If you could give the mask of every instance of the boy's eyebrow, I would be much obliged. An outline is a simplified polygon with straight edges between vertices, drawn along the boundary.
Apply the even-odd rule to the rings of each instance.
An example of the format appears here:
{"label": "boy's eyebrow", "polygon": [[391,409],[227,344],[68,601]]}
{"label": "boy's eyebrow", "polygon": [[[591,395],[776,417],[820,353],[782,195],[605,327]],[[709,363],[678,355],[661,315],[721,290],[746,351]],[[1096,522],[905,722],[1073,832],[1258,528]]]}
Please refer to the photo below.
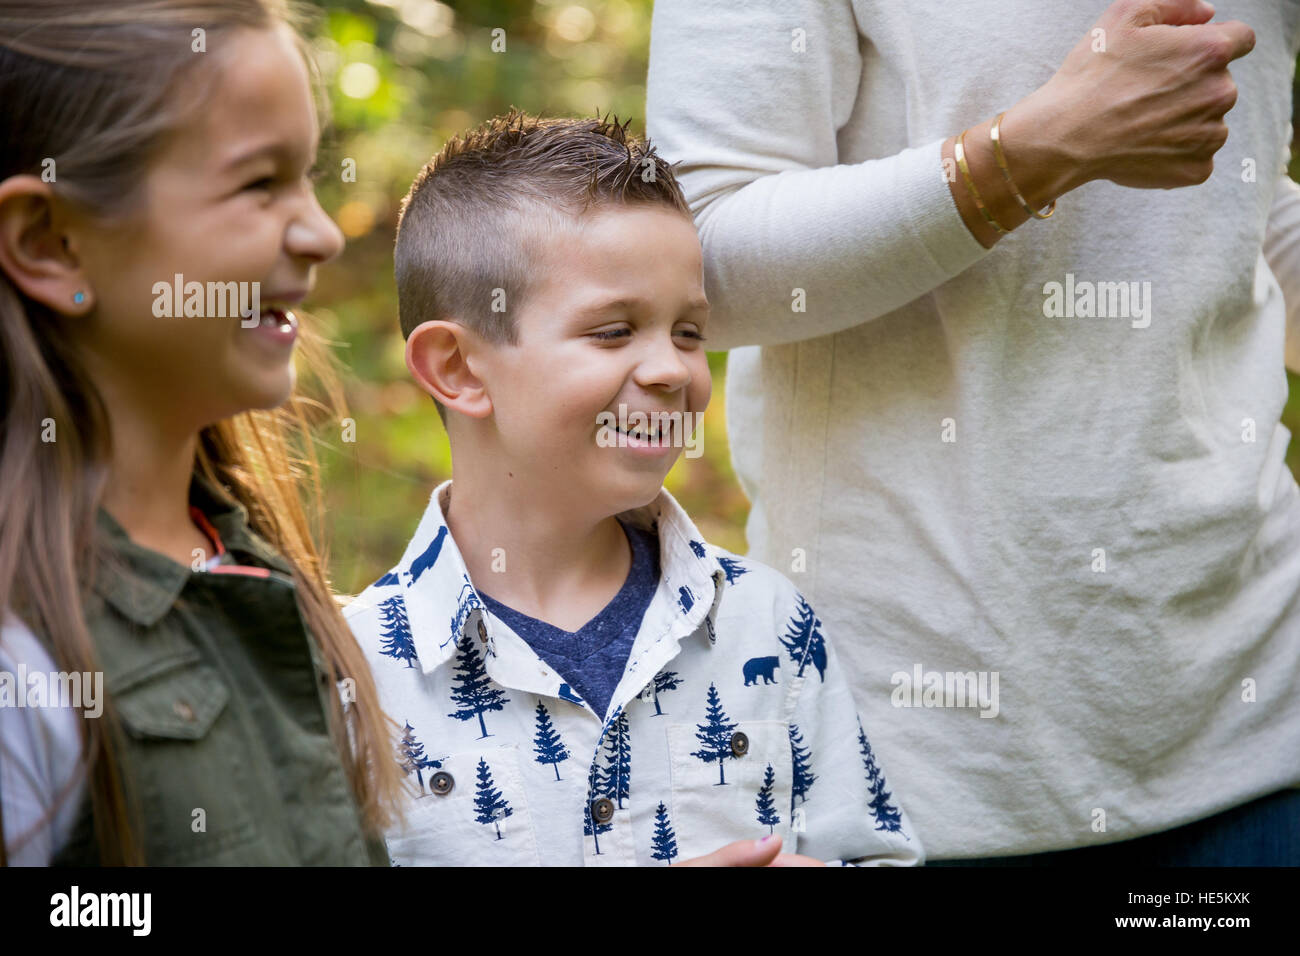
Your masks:
{"label": "boy's eyebrow", "polygon": [[[606,312],[618,310],[633,310],[648,304],[649,300],[638,298],[631,298],[621,297],[581,307],[574,314],[580,318],[587,318]],[[685,304],[684,312],[708,312],[711,308],[706,298],[696,298]]]}

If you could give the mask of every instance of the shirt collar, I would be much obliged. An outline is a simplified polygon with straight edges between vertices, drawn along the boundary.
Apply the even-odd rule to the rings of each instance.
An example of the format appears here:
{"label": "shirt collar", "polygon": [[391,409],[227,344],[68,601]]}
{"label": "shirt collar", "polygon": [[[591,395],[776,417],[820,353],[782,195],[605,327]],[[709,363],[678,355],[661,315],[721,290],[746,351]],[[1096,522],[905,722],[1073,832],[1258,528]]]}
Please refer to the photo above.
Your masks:
{"label": "shirt collar", "polygon": [[[444,510],[449,502],[452,483],[450,478],[433,490],[430,503],[398,566],[378,581],[377,585],[399,585],[402,589],[413,644],[423,672],[429,673],[454,655],[462,638],[479,641],[487,657],[495,657],[494,621],[473,586],[465,563],[447,525]],[[642,624],[680,638],[701,629],[702,624],[711,645],[716,642],[715,618],[727,578],[714,549],[708,545],[684,510],[664,487],[650,504],[618,514],[627,523],[657,533],[660,547],[659,588]]]}
{"label": "shirt collar", "polygon": [[[102,506],[96,515],[100,546],[93,589],[111,606],[130,621],[145,627],[155,625],[174,604],[191,574],[190,569],[155,551],[136,544],[117,521]],[[191,481],[189,503],[198,507],[217,531],[226,550],[241,557],[246,563],[270,568],[291,576],[291,567],[274,549],[251,530],[246,509],[197,472]]]}

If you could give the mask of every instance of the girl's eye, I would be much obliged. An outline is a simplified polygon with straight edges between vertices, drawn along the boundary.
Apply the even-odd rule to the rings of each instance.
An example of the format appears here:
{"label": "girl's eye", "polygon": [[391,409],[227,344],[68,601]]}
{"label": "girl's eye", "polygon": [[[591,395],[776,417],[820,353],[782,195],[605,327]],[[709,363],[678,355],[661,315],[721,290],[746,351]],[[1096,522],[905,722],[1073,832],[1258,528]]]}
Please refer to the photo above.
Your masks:
{"label": "girl's eye", "polygon": [[244,188],[247,190],[262,190],[271,188],[275,182],[274,176],[265,176],[247,184]]}
{"label": "girl's eye", "polygon": [[680,334],[686,335],[688,337],[700,341],[705,341],[705,337],[703,335],[696,331],[688,329],[681,329],[683,330],[678,330]]}

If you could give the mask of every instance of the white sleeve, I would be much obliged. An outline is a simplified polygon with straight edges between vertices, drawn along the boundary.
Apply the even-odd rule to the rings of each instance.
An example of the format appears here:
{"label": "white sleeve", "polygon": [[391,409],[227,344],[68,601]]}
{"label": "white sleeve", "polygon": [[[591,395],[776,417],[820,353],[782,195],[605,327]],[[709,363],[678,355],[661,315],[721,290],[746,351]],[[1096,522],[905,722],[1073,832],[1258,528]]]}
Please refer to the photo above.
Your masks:
{"label": "white sleeve", "polygon": [[1300,374],[1300,185],[1284,174],[1279,180],[1277,190],[1268,218],[1263,251],[1267,262],[1282,289],[1287,316],[1285,356],[1286,366],[1294,373]]}
{"label": "white sleeve", "polygon": [[7,685],[0,692],[0,798],[3,808],[3,837],[10,866],[47,866],[72,832],[85,790],[85,780],[81,780],[55,809],[60,792],[79,774],[80,741],[78,709],[62,706],[17,706],[19,695],[26,701],[27,681],[19,679],[36,673],[42,680],[58,668],[38,639],[12,614],[6,614],[0,632],[0,679]]}
{"label": "white sleeve", "polygon": [[[705,285],[713,310],[706,333],[710,350],[781,344],[841,331],[897,309],[967,269],[987,253],[965,226],[942,173],[940,140],[883,158],[839,165],[837,132],[848,121],[863,73],[858,32],[850,0],[812,0],[792,11],[790,0],[657,0],[653,10],[647,91],[647,132],[667,161],[679,163],[675,171],[695,215],[705,255]],[[791,309],[795,288],[805,289],[805,312]]]}

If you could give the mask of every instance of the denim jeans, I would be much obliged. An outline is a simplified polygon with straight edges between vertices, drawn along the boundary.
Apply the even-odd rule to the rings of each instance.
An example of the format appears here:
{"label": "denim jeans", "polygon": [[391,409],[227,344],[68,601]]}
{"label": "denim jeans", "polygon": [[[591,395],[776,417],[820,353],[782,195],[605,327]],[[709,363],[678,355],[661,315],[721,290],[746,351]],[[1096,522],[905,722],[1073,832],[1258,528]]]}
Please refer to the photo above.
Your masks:
{"label": "denim jeans", "polygon": [[1258,866],[1300,866],[1300,788],[1287,788],[1204,819],[1156,834],[1109,844],[1026,855],[929,861],[929,866]]}

